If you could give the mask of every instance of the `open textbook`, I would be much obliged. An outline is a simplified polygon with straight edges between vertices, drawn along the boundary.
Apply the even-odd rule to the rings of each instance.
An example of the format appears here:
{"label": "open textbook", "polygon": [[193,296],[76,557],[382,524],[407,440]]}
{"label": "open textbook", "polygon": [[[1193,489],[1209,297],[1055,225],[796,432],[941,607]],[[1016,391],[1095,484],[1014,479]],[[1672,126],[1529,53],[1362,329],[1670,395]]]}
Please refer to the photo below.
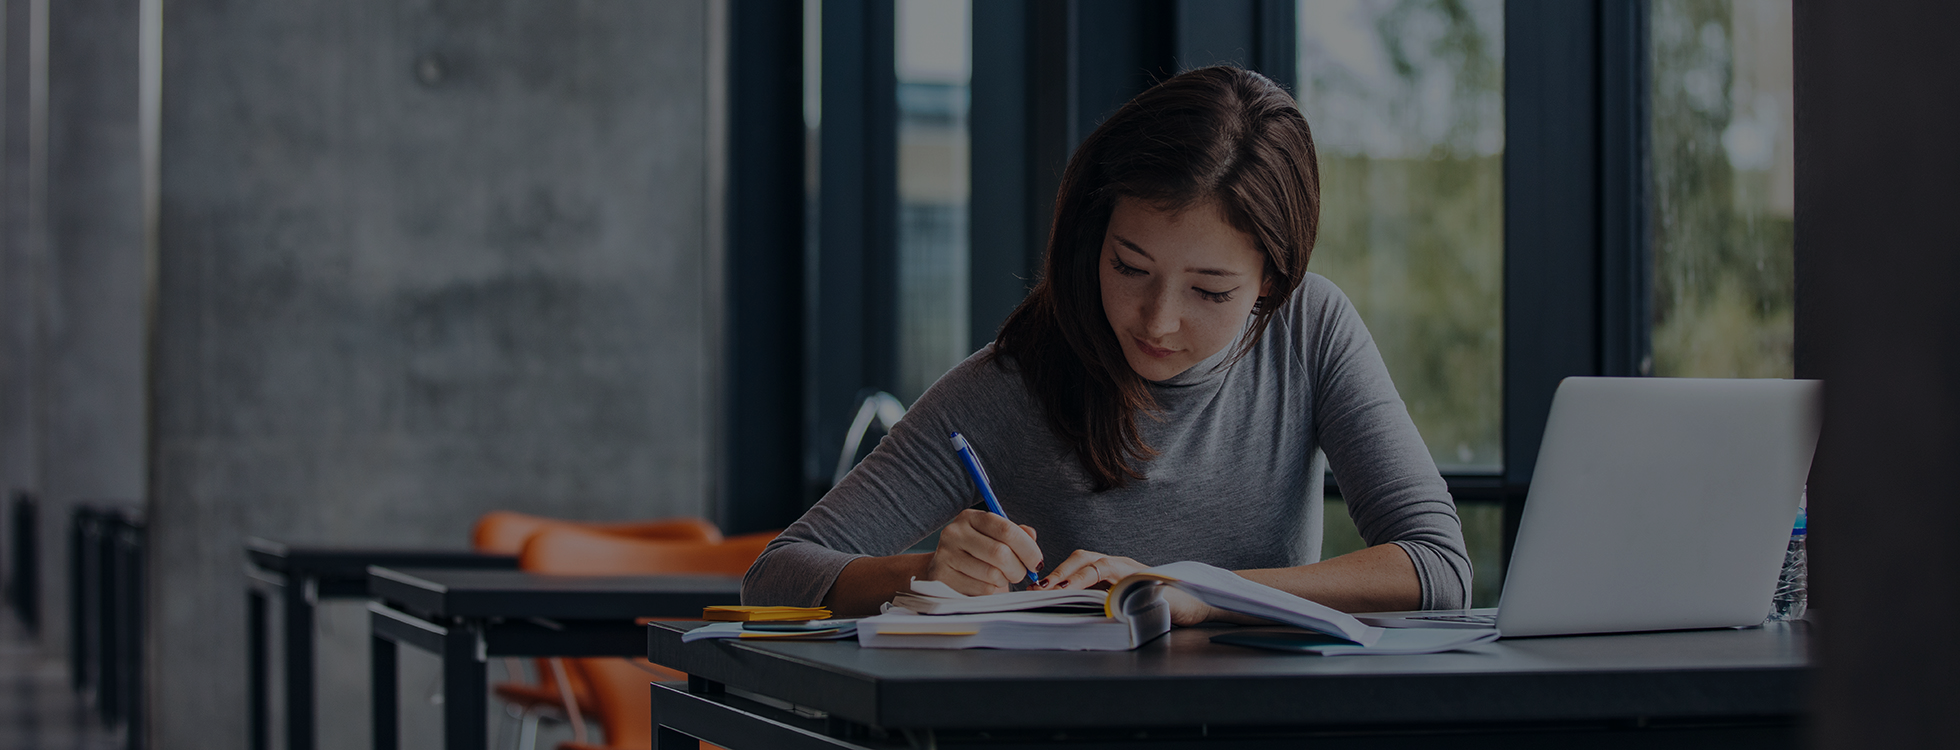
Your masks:
{"label": "open textbook", "polygon": [[1496,631],[1459,630],[1460,638],[1438,641],[1432,633],[1422,644],[1404,643],[1400,633],[1365,624],[1345,613],[1202,563],[1186,561],[1155,567],[1124,578],[1106,591],[1024,591],[985,596],[964,596],[942,583],[914,580],[911,591],[899,594],[886,614],[859,620],[857,633],[861,646],[879,648],[1102,650],[1132,650],[1169,631],[1169,610],[1157,586],[1174,586],[1213,606],[1338,638],[1321,654],[1420,653],[1443,651],[1495,639]]}

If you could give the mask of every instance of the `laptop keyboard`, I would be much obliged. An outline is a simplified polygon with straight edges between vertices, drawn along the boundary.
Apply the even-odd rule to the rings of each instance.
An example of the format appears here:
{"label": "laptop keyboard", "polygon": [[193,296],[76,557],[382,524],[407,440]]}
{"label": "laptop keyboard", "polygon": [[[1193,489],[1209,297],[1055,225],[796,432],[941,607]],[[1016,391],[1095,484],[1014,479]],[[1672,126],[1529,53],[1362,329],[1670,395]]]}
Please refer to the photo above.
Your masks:
{"label": "laptop keyboard", "polygon": [[1464,614],[1460,615],[1446,615],[1412,616],[1405,618],[1411,620],[1416,620],[1487,625],[1493,626],[1497,623],[1495,615]]}

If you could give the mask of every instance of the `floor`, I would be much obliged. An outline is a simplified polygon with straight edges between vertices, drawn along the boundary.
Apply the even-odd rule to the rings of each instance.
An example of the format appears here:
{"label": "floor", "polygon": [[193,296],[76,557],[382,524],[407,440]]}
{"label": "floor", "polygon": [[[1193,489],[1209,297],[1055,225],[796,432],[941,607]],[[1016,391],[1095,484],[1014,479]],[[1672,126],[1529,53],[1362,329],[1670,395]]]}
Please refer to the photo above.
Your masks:
{"label": "floor", "polygon": [[71,689],[68,665],[56,655],[45,655],[12,612],[0,610],[0,750],[110,750],[123,747],[120,734],[109,732]]}

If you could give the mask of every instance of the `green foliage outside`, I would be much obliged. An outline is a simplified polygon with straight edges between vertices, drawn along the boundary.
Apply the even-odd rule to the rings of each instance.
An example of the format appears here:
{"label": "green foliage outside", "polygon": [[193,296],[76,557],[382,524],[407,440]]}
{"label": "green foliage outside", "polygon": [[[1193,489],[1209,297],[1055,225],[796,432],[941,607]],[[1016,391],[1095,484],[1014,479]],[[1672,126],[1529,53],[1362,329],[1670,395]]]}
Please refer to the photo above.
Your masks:
{"label": "green foliage outside", "polygon": [[1652,5],[1652,98],[1651,103],[1653,283],[1652,373],[1664,376],[1731,377],[1791,377],[1794,369],[1794,234],[1789,103],[1788,3],[1782,0],[1660,0]]}
{"label": "green foliage outside", "polygon": [[1494,469],[1501,465],[1502,253],[1501,156],[1412,160],[1328,155],[1322,159],[1323,219],[1321,238],[1309,268],[1337,283],[1358,307],[1409,410],[1439,466],[1457,470]]}
{"label": "green foliage outside", "polygon": [[1311,268],[1341,286],[1359,309],[1435,461],[1447,471],[1494,471],[1501,467],[1502,261],[1502,5],[1490,0],[1375,0],[1346,6],[1302,2],[1301,106],[1316,129],[1322,181],[1322,225]]}
{"label": "green foliage outside", "polygon": [[[1502,467],[1503,75],[1502,3],[1498,0],[1359,0],[1342,4],[1304,0],[1299,6],[1301,33],[1300,103],[1316,135],[1322,184],[1321,229],[1309,269],[1333,280],[1355,303],[1436,463],[1447,473],[1495,471]],[[1501,589],[1502,506],[1492,504],[1458,504],[1475,576],[1471,599],[1476,606],[1494,606]],[[1359,550],[1364,545],[1340,497],[1327,500],[1324,558]]]}

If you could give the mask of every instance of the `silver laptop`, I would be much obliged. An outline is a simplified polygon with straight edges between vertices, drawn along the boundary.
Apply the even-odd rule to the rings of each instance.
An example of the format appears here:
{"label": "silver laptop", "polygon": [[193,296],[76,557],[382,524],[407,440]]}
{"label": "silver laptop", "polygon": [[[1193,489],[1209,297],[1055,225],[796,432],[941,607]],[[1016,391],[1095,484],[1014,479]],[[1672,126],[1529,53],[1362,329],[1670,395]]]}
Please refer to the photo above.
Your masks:
{"label": "silver laptop", "polygon": [[1767,615],[1819,433],[1822,388],[1820,381],[1780,380],[1573,377],[1563,381],[1555,394],[1498,609],[1358,614],[1364,622],[1387,627],[1495,627],[1506,637],[1749,626],[1761,623]]}

